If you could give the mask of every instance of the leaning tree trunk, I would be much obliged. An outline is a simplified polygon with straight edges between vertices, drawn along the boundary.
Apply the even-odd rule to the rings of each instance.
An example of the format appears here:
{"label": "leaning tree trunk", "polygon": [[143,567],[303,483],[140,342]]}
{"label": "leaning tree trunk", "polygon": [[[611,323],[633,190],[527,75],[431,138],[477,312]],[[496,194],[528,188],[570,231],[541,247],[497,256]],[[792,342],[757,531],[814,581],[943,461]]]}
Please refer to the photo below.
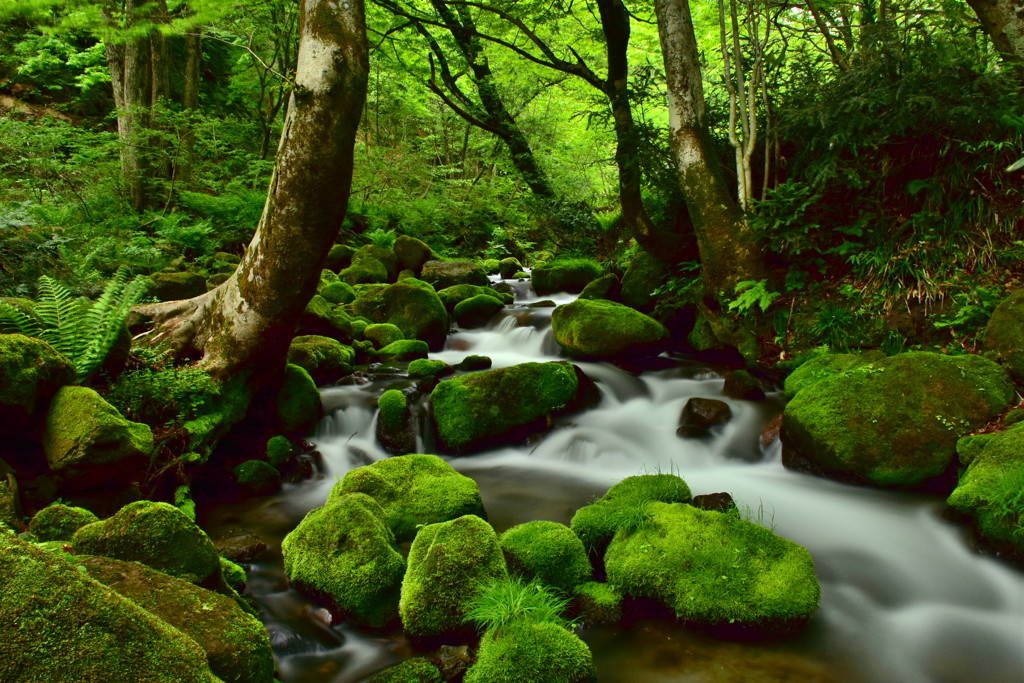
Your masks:
{"label": "leaning tree trunk", "polygon": [[1024,65],[1024,0],[966,0],[975,12],[992,41],[996,49],[1006,61]]}
{"label": "leaning tree trunk", "polygon": [[257,377],[269,378],[280,371],[299,317],[314,292],[328,251],[338,233],[346,209],[352,175],[354,139],[365,100],[368,72],[368,51],[363,0],[303,0],[297,73],[264,211],[254,237],[239,267],[228,281],[204,295],[189,300],[141,306],[135,309],[155,321],[150,340],[167,343],[180,353],[192,350],[202,352],[201,365],[216,377],[225,378],[252,369]]}
{"label": "leaning tree trunk", "polygon": [[732,298],[736,283],[747,280],[760,280],[768,277],[759,242],[727,188],[718,160],[714,155],[704,119],[705,104],[696,42],[688,0],[656,0],[655,5],[667,80],[670,123],[670,142],[679,172],[681,186],[697,238],[706,293],[720,302]]}

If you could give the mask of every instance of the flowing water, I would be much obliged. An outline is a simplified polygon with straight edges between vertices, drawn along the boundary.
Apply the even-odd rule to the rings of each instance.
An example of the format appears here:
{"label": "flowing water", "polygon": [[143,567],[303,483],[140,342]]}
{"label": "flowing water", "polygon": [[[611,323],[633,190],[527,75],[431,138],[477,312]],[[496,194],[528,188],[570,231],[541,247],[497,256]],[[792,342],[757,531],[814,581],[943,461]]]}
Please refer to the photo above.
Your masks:
{"label": "flowing water", "polygon": [[[1024,575],[1018,570],[970,551],[962,528],[941,519],[942,499],[851,487],[783,469],[778,441],[762,448],[759,433],[783,406],[777,395],[757,403],[722,397],[723,380],[713,368],[680,361],[674,368],[634,375],[606,363],[579,363],[601,390],[602,402],[590,411],[560,419],[548,434],[527,444],[450,460],[454,468],[478,481],[490,520],[498,531],[527,520],[544,519],[567,523],[576,509],[588,503],[622,478],[640,473],[673,472],[683,477],[695,494],[728,491],[751,518],[810,549],[822,587],[821,607],[804,630],[792,638],[764,643],[734,643],[715,640],[666,620],[641,620],[619,626],[586,629],[580,633],[592,649],[601,683],[703,681],[1015,682],[1024,680]],[[258,534],[271,548],[250,570],[249,593],[262,605],[282,679],[285,683],[359,680],[416,652],[399,632],[369,633],[331,622],[329,613],[288,588],[281,569],[280,542],[310,508],[322,505],[335,481],[349,470],[387,456],[374,439],[375,398],[404,380],[398,377],[358,386],[329,387],[321,390],[326,414],[312,438],[323,457],[321,479],[287,485],[281,494],[221,510],[209,521],[215,532],[242,529]],[[528,361],[563,360],[549,330],[551,308],[527,307],[536,298],[524,283],[514,283],[518,300],[484,330],[453,333],[444,351],[430,356],[453,364],[470,354],[487,355],[498,368]],[[682,407],[691,396],[726,400],[734,416],[705,439],[682,439],[674,434]],[[553,298],[561,304],[572,299],[562,294]]]}

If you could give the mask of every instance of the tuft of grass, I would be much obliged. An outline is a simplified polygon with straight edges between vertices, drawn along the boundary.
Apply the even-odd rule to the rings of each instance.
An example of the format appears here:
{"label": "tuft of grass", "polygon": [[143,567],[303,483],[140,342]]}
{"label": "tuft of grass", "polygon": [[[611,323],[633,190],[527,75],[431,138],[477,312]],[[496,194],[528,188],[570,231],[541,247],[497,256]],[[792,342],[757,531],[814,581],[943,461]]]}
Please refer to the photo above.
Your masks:
{"label": "tuft of grass", "polygon": [[480,583],[476,594],[471,600],[465,619],[484,631],[502,627],[514,622],[523,621],[538,623],[549,622],[564,626],[569,622],[562,616],[570,600],[561,595],[558,591],[535,580],[527,582],[518,577],[506,576]]}

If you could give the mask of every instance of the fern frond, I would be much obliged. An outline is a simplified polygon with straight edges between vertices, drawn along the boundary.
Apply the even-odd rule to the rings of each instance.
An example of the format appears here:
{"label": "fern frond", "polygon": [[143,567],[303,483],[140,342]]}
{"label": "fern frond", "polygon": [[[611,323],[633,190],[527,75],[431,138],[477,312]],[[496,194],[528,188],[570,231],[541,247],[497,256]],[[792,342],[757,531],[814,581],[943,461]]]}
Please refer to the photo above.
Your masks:
{"label": "fern frond", "polygon": [[139,276],[128,282],[128,269],[122,267],[108,283],[98,300],[91,305],[84,318],[83,325],[88,336],[88,342],[76,360],[76,367],[80,382],[89,379],[100,367],[117,341],[124,328],[124,322],[131,308],[141,300],[149,288],[149,280]]}
{"label": "fern frond", "polygon": [[0,301],[0,332],[5,333],[17,333],[36,337],[40,336],[41,328],[39,321],[16,307],[6,302]]}
{"label": "fern frond", "polygon": [[81,325],[83,314],[83,308],[81,304],[65,286],[48,276],[40,276],[39,281],[39,292],[38,301],[35,309],[43,324],[43,330],[39,336],[50,343],[57,350],[72,360],[78,356],[84,347],[86,339],[81,333]]}

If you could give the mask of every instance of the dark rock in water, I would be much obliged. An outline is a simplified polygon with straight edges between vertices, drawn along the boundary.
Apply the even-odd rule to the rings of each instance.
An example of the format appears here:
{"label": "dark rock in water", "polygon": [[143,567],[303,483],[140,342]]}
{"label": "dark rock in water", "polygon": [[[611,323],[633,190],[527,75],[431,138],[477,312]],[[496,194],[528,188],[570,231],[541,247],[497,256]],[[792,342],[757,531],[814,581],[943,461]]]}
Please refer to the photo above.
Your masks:
{"label": "dark rock in water", "polygon": [[444,645],[438,651],[438,658],[441,671],[446,680],[456,680],[456,677],[464,673],[466,669],[474,663],[474,657],[470,654],[468,646],[464,645],[460,646],[452,646]]}
{"label": "dark rock in water", "polygon": [[698,397],[689,399],[683,408],[680,418],[680,424],[676,434],[685,438],[693,438],[707,435],[711,427],[728,422],[732,415],[730,407],[723,401]]}
{"label": "dark rock in water", "polygon": [[727,492],[717,492],[719,493],[703,494],[694,496],[692,503],[693,506],[703,510],[708,510],[718,512],[726,512],[737,507],[731,495]]}
{"label": "dark rock in water", "polygon": [[760,446],[764,448],[779,439],[783,420],[783,415],[779,414],[768,423],[762,430],[760,437]]}
{"label": "dark rock in water", "polygon": [[509,279],[513,278],[515,274],[523,270],[523,266],[516,257],[510,257],[500,260],[498,271],[502,279]]}
{"label": "dark rock in water", "polygon": [[492,361],[489,357],[478,355],[470,355],[465,357],[462,361],[453,367],[459,371],[478,371],[490,369],[492,365]]}
{"label": "dark rock in water", "polygon": [[537,301],[526,305],[527,308],[553,308],[558,305],[552,300],[546,299],[544,300]]}
{"label": "dark rock in water", "polygon": [[493,285],[493,290],[501,294],[506,294],[512,296],[515,294],[515,290],[509,283],[505,282],[500,282]]}
{"label": "dark rock in water", "polygon": [[740,400],[744,400],[759,401],[765,399],[765,393],[756,380],[750,373],[744,370],[737,370],[727,374],[723,387],[723,394],[728,397]]}
{"label": "dark rock in water", "polygon": [[376,425],[376,437],[386,451],[394,455],[398,455],[415,452],[416,448],[416,435],[415,426],[410,408],[405,394],[397,389],[392,389],[384,392],[378,400],[379,415]]}
{"label": "dark rock in water", "polygon": [[214,545],[219,555],[237,563],[245,563],[254,561],[268,548],[267,544],[257,536],[244,530],[239,533],[216,541]]}

